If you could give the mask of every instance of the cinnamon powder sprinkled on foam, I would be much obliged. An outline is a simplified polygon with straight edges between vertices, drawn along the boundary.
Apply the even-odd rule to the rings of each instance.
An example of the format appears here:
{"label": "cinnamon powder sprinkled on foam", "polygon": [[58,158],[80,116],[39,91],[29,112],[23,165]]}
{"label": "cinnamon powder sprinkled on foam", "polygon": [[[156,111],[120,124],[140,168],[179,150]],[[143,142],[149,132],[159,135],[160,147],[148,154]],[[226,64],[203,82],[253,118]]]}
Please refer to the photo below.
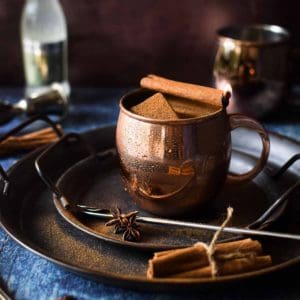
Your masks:
{"label": "cinnamon powder sprinkled on foam", "polygon": [[144,101],[135,106],[131,107],[131,111],[139,115],[150,118],[157,119],[169,120],[174,119],[178,119],[178,117],[176,113],[172,108],[164,96],[160,93],[157,93],[152,96],[148,98]]}

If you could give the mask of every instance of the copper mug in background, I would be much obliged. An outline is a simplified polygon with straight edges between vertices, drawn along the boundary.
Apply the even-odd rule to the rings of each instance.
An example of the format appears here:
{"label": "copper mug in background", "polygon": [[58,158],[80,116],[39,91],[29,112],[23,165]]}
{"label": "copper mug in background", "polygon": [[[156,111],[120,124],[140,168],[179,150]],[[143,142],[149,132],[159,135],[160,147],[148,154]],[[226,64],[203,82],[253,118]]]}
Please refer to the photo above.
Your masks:
{"label": "copper mug in background", "polygon": [[[131,112],[130,108],[154,94],[153,91],[142,89],[128,93],[120,100],[120,112],[116,132],[116,146],[120,161],[120,166],[125,188],[137,204],[145,210],[160,216],[171,216],[183,214],[191,211],[199,213],[203,204],[213,199],[221,189],[226,179],[231,182],[241,182],[249,180],[256,176],[262,169],[266,163],[269,151],[269,142],[268,135],[262,126],[256,121],[243,115],[228,115],[224,106],[211,114],[204,116],[172,120],[160,120],[143,117]],[[244,127],[252,129],[259,133],[263,145],[261,155],[253,169],[244,174],[236,175],[228,173],[231,154],[231,131],[238,127]]]}
{"label": "copper mug in background", "polygon": [[216,88],[222,89],[225,85],[229,83],[232,89],[232,97],[231,102],[228,108],[228,112],[241,112],[256,118],[262,118],[275,109],[281,102],[286,92],[289,63],[289,49],[290,33],[285,29],[279,26],[273,25],[251,25],[247,26],[238,26],[226,27],[218,30],[218,47],[215,59],[213,73]]}

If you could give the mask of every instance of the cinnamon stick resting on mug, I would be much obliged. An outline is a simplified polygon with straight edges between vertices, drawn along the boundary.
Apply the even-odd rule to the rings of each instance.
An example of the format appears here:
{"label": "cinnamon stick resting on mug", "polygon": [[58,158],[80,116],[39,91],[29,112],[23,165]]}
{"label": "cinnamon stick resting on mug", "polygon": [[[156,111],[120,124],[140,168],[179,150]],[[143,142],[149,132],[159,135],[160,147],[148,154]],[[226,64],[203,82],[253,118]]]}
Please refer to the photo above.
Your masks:
{"label": "cinnamon stick resting on mug", "polygon": [[[153,259],[149,260],[148,264],[147,277],[150,278],[165,277],[188,278],[192,278],[211,277],[212,271],[208,258],[206,249],[202,243],[198,243],[193,246],[185,248],[165,251],[155,253]],[[232,242],[216,244],[214,256],[217,264],[218,275],[225,275],[241,273],[266,267],[271,265],[272,261],[270,256],[262,256],[262,247],[259,242],[251,239],[246,239]]]}
{"label": "cinnamon stick resting on mug", "polygon": [[141,87],[142,87],[159,92],[183,98],[197,101],[219,107],[222,107],[223,103],[223,99],[224,92],[221,90],[188,83],[181,82],[168,79],[155,75],[151,74],[141,79],[140,83]]}

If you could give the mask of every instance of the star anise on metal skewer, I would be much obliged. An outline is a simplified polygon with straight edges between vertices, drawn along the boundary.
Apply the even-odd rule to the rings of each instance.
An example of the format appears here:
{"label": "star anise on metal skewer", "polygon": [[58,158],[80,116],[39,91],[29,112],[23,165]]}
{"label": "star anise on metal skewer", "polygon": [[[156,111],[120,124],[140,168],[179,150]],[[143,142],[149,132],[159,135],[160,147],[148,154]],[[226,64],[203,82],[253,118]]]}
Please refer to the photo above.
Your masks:
{"label": "star anise on metal skewer", "polygon": [[123,240],[134,241],[139,241],[140,239],[140,231],[138,226],[136,223],[136,217],[138,212],[133,212],[128,218],[128,222],[127,229],[124,231],[123,236]]}
{"label": "star anise on metal skewer", "polygon": [[122,214],[121,210],[117,207],[115,212],[112,212],[113,218],[104,225],[109,226],[114,226],[114,233],[119,234],[119,233],[123,233],[123,240],[132,241],[139,241],[140,239],[140,232],[137,224],[136,223],[136,217],[138,213],[138,211],[136,211],[130,212],[126,214]]}

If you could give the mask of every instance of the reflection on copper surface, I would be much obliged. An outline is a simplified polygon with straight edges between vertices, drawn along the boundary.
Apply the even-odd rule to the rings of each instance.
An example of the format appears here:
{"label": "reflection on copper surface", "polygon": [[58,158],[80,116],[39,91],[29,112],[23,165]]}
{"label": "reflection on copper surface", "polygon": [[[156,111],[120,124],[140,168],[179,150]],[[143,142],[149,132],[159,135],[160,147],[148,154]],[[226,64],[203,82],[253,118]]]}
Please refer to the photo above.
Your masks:
{"label": "reflection on copper surface", "polygon": [[278,106],[285,92],[288,69],[288,56],[289,46],[288,44],[289,34],[285,29],[278,26],[268,25],[251,25],[249,26],[242,26],[222,28],[218,32],[219,36],[218,45],[218,49],[216,53],[213,71],[214,80],[216,88],[222,88],[224,81],[231,84],[233,91],[233,97],[228,108],[228,112],[242,112],[254,117],[262,117]]}
{"label": "reflection on copper surface", "polygon": [[161,215],[169,215],[180,214],[199,206],[215,196],[225,180],[230,157],[228,150],[230,141],[230,131],[226,111],[220,111],[212,121],[202,122],[202,120],[193,124],[161,124],[149,121],[145,122],[131,117],[126,114],[120,112],[116,136],[117,148],[121,162],[121,169],[126,188],[138,205],[151,212]]}
{"label": "reflection on copper surface", "polygon": [[231,152],[231,144],[230,131],[236,127],[245,126],[257,130],[260,135],[264,145],[261,157],[256,166],[249,173],[230,177],[233,182],[238,182],[251,179],[260,172],[266,161],[268,154],[268,141],[267,134],[261,126],[256,121],[240,115],[227,116],[225,107],[212,114],[208,119],[203,117],[162,121],[154,119],[145,119],[127,113],[132,104],[151,96],[153,92],[141,89],[124,96],[121,102],[121,110],[119,116],[116,133],[116,146],[120,161],[121,172],[126,189],[136,203],[144,209],[158,215],[169,216],[182,214],[188,211],[198,210],[205,203],[213,199],[220,190],[226,179],[228,170]]}

